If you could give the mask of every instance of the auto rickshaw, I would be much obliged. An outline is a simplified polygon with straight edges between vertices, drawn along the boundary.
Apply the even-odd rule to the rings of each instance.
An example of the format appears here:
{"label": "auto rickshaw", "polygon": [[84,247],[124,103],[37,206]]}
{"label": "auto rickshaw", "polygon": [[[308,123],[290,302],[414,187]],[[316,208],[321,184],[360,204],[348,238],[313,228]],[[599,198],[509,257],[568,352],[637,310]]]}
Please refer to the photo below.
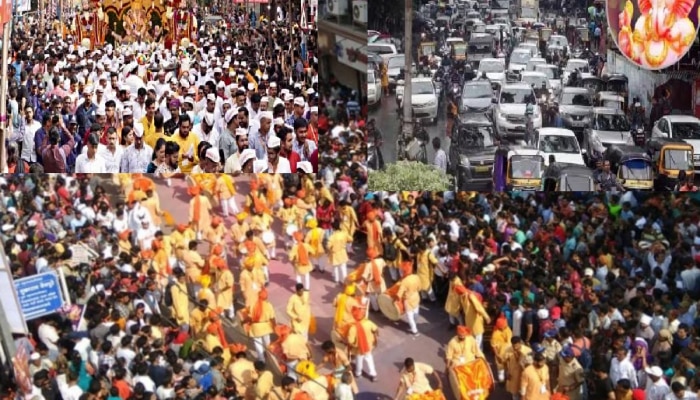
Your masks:
{"label": "auto rickshaw", "polygon": [[620,110],[624,112],[625,110],[625,101],[623,97],[612,92],[598,92],[594,99],[594,107],[602,107]]}
{"label": "auto rickshaw", "polygon": [[586,74],[581,76],[581,86],[587,89],[592,94],[601,92],[604,88],[604,82],[598,77],[590,74]]}
{"label": "auto rickshaw", "polygon": [[622,96],[625,102],[625,106],[624,110],[628,109],[627,108],[628,94],[628,79],[625,75],[617,73],[604,75],[603,80],[605,83],[605,91],[613,92],[620,96]]}
{"label": "auto rickshaw", "polygon": [[493,176],[494,184],[494,191],[535,191],[541,189],[542,181],[542,175],[544,168],[544,157],[541,151],[531,148],[526,148],[518,146],[502,146],[497,149],[494,158]]}
{"label": "auto rickshaw", "polygon": [[661,191],[673,190],[678,183],[679,172],[682,170],[686,171],[687,176],[694,176],[693,149],[692,145],[680,139],[655,137],[647,142],[647,153],[649,154],[653,164],[654,180],[654,190]]}
{"label": "auto rickshaw", "polygon": [[651,158],[647,152],[642,148],[637,146],[623,145],[612,145],[604,152],[604,159],[610,162],[611,169],[626,190],[652,190],[654,183],[654,173]]}
{"label": "auto rickshaw", "polygon": [[592,170],[582,165],[562,162],[551,162],[543,174],[543,185],[544,191],[553,192],[585,192],[596,191],[596,185]]}
{"label": "auto rickshaw", "polygon": [[437,43],[432,41],[430,42],[422,42],[420,43],[419,52],[419,57],[428,56],[435,54],[437,47]]}
{"label": "auto rickshaw", "polygon": [[467,57],[467,44],[463,42],[453,42],[451,45],[451,57],[454,62],[461,61],[466,61]]}

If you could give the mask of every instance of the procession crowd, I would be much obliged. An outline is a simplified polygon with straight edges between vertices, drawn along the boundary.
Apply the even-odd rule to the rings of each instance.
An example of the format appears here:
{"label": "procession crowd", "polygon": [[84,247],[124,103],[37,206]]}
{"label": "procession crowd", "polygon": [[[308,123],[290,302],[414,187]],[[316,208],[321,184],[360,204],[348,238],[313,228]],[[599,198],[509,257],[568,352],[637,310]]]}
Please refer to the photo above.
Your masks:
{"label": "procession crowd", "polygon": [[[389,192],[366,193],[363,182],[354,180],[348,168],[337,167],[330,182],[313,180],[312,175],[255,175],[243,202],[233,196],[239,183],[226,174],[204,174],[191,182],[188,220],[178,221],[162,210],[153,180],[139,176],[119,175],[125,202],[107,196],[98,178],[36,175],[2,177],[1,236],[15,278],[59,270],[65,275],[73,303],[85,307],[81,324],[66,311],[30,322],[31,337],[16,337],[16,344],[30,359],[25,379],[16,380],[13,387],[36,399],[240,398],[245,399],[353,399],[360,379],[380,380],[372,353],[382,346],[380,319],[403,319],[407,336],[431,335],[434,330],[419,317],[423,303],[439,303],[456,334],[444,345],[445,365],[428,365],[406,351],[396,392],[386,395],[419,400],[444,398],[441,370],[446,372],[457,391],[476,389],[487,399],[490,379],[469,375],[469,367],[483,358],[493,362],[493,379],[515,399],[693,399],[700,388],[695,370],[698,356],[697,322],[698,278],[698,205],[696,197],[663,193],[508,194]],[[337,285],[332,330],[319,333],[309,301],[310,273],[328,271]],[[296,285],[281,317],[268,300],[269,261],[278,258],[291,265]],[[288,237],[281,248],[270,231],[273,221],[280,220]],[[320,339],[322,357],[317,356],[309,336]]]}
{"label": "procession crowd", "polygon": [[238,8],[223,16],[195,9],[193,18],[201,21],[191,36],[173,43],[165,28],[143,21],[143,32],[127,32],[124,37],[110,31],[104,35],[104,42],[84,42],[56,20],[43,28],[29,16],[21,20],[12,39],[12,61],[9,71],[8,110],[10,120],[7,145],[8,172],[83,173],[170,173],[223,172],[237,174],[243,172],[312,172],[317,170],[319,137],[318,116],[318,71],[315,23],[308,24],[295,3],[293,8],[283,3],[267,15],[259,15],[252,9]]}

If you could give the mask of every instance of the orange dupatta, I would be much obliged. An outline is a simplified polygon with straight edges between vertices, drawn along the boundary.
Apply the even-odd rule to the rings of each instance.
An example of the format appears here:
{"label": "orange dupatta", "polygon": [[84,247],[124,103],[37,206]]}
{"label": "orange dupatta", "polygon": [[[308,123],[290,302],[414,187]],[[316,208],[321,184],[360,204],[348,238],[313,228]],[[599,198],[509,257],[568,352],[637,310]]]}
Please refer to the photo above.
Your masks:
{"label": "orange dupatta", "polygon": [[259,292],[258,300],[254,306],[252,312],[251,318],[254,323],[259,323],[262,317],[264,301],[268,298],[266,289],[264,289]]}
{"label": "orange dupatta", "polygon": [[373,278],[373,282],[376,286],[381,284],[381,274],[378,267],[374,259],[371,263],[373,268],[372,272]]}
{"label": "orange dupatta", "polygon": [[362,321],[364,317],[364,312],[359,308],[355,308],[352,312],[354,317],[356,321],[355,324],[357,332],[357,336],[359,353],[361,355],[367,354],[371,351],[371,347],[369,343],[369,339],[363,326]]}
{"label": "orange dupatta", "polygon": [[190,193],[193,197],[194,202],[193,221],[194,223],[198,223],[200,221],[201,215],[201,202],[199,194],[200,194],[200,190],[198,186],[192,186],[189,191]]}
{"label": "orange dupatta", "polygon": [[300,241],[298,242],[297,251],[300,265],[308,265],[310,261],[309,262],[309,258],[307,250],[304,245],[304,242]]}

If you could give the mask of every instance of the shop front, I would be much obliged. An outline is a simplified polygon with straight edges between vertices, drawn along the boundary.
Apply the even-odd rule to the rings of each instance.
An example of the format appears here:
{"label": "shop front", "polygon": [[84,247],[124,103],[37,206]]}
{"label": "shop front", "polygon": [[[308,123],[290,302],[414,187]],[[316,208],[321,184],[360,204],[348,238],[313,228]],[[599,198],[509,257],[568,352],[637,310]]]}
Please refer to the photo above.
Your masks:
{"label": "shop front", "polygon": [[368,60],[367,49],[367,39],[366,30],[361,30],[356,26],[335,23],[331,21],[319,19],[318,39],[320,55],[320,73],[322,80],[328,80],[332,75],[341,84],[356,90],[365,95],[366,89]]}

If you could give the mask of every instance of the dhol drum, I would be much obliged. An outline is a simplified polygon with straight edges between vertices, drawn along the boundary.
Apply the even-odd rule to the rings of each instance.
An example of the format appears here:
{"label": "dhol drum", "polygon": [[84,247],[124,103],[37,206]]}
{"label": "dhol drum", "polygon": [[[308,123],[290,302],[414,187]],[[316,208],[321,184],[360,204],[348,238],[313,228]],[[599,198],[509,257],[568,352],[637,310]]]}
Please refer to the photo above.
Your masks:
{"label": "dhol drum", "polygon": [[262,240],[265,245],[271,245],[273,244],[275,240],[274,233],[270,230],[263,232],[262,236]]}
{"label": "dhol drum", "polygon": [[464,365],[450,368],[448,372],[448,378],[455,398],[459,400],[483,399],[487,399],[494,386],[494,382],[492,372],[488,363],[484,359],[479,358]]}
{"label": "dhol drum", "polygon": [[404,305],[397,295],[400,285],[397,283],[386,291],[378,296],[377,299],[378,305],[383,315],[392,321],[396,321],[400,320],[404,313]]}
{"label": "dhol drum", "polygon": [[288,223],[285,229],[286,234],[291,237],[298,231],[298,228],[295,223]]}

